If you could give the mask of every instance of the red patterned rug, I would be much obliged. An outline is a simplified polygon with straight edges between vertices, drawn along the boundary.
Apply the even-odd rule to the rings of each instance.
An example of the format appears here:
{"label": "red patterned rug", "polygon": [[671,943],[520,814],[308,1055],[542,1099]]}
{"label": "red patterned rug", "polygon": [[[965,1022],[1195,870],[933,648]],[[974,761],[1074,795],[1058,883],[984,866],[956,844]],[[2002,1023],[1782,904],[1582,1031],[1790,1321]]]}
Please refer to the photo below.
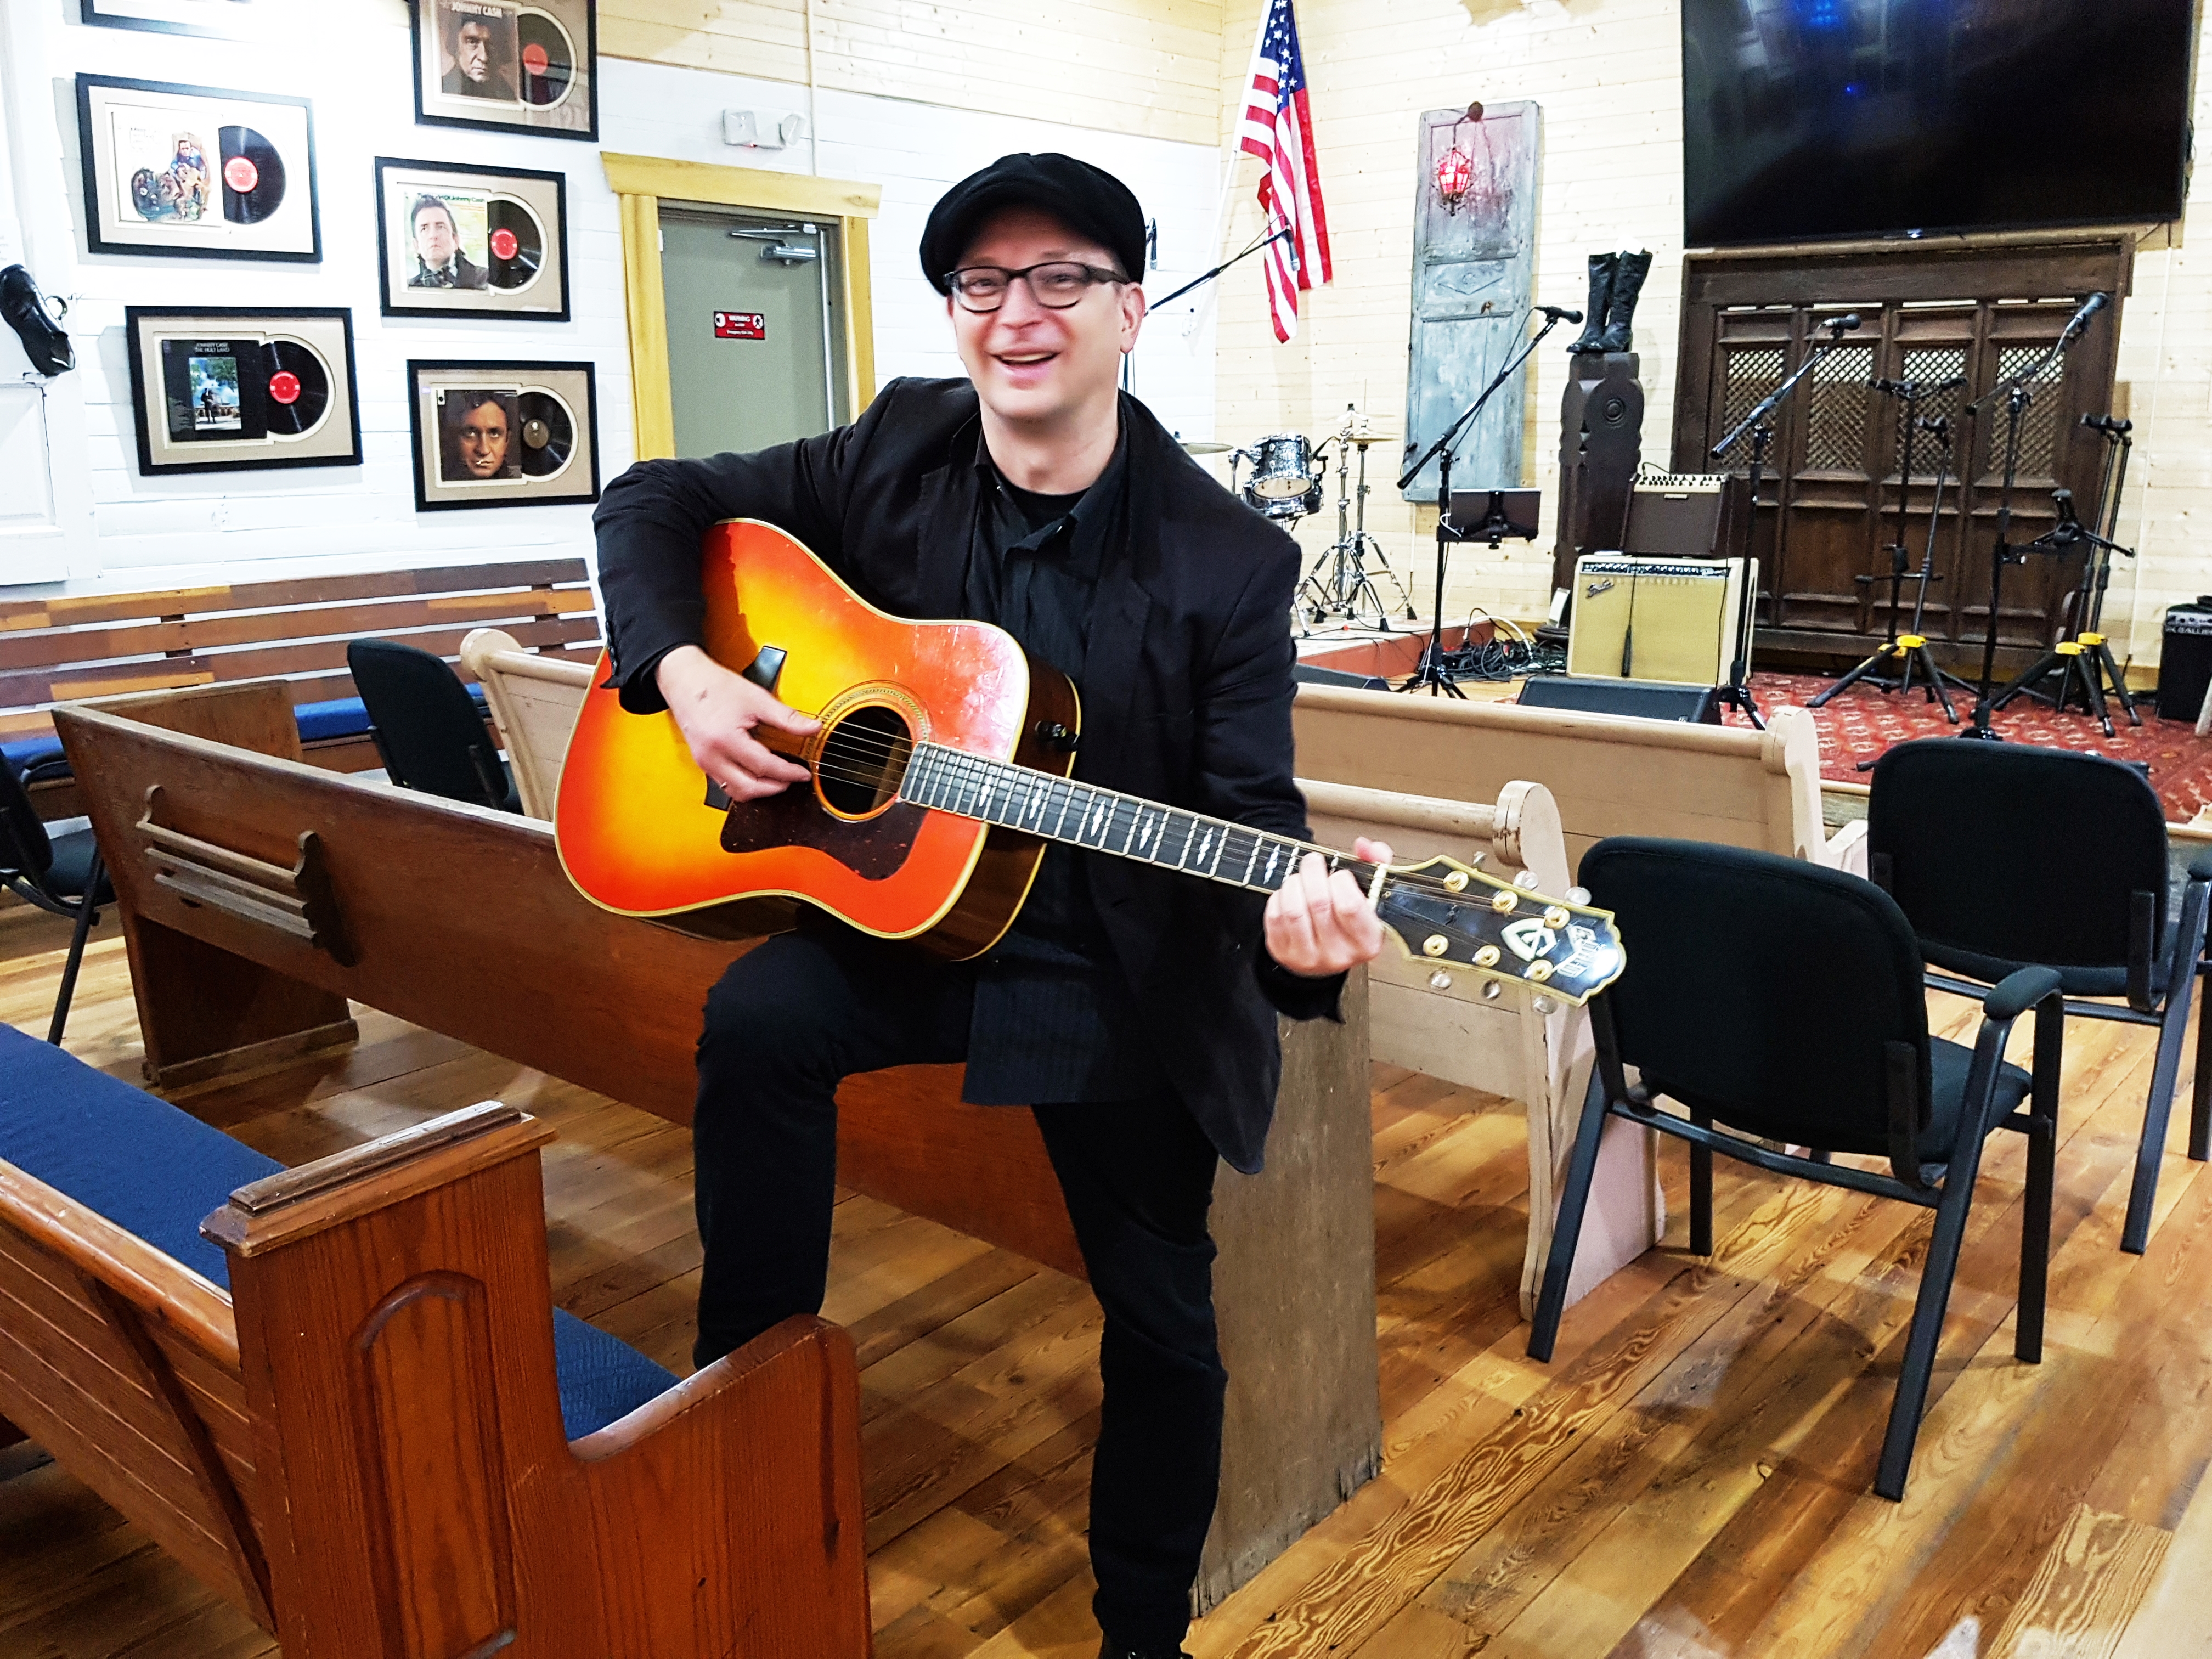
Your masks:
{"label": "red patterned rug", "polygon": [[[2148,764],[2151,780],[2172,822],[2187,822],[2212,800],[2212,738],[2197,738],[2192,723],[2159,720],[2147,696],[2136,700],[2142,726],[2130,728],[2116,703],[2113,707],[2115,737],[2106,739],[2094,719],[2075,711],[2058,715],[2033,698],[2022,697],[1993,716],[1993,728],[2008,740],[2092,753]],[[1897,742],[1954,732],[1939,708],[1916,689],[1908,700],[1856,685],[1812,713],[1819,729],[1822,775],[1827,781],[1864,783],[1869,775],[1856,769],[1859,762],[1873,760]],[[1805,706],[1832,682],[1814,675],[1758,672],[1753,676],[1752,691],[1763,711],[1781,706]],[[1973,695],[1953,691],[1953,702],[1964,725],[1974,702]],[[1725,718],[1740,724],[1745,717],[1731,709]]]}

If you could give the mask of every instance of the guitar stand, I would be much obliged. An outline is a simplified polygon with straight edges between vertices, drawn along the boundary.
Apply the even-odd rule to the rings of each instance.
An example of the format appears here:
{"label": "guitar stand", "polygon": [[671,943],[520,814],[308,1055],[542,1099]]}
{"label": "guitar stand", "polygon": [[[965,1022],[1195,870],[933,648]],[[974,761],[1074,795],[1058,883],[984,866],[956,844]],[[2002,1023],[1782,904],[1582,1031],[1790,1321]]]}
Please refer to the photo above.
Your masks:
{"label": "guitar stand", "polygon": [[[1820,708],[1852,684],[1865,681],[1887,695],[1893,690],[1909,697],[1917,673],[1926,701],[1940,704],[1949,725],[1957,726],[1960,720],[1945,683],[1948,678],[1966,690],[1967,683],[1947,673],[1935,660],[1921,631],[1929,585],[1943,578],[1933,570],[1933,556],[1949,465],[1949,423],[1947,417],[1921,418],[1916,412],[1924,390],[1911,381],[1876,381],[1874,388],[1899,398],[1902,446],[1898,537],[1887,548],[1891,561],[1887,639],[1876,651],[1808,702],[1808,708]],[[1941,457],[1929,520],[1928,543],[1919,571],[1908,574],[1905,566],[1909,553],[1905,541],[1908,521],[1910,489],[1917,431],[1931,430],[1938,439]],[[1908,579],[1918,583],[1911,629],[1899,633],[1902,588]],[[1853,579],[1863,586],[1885,578],[1863,573]],[[1881,672],[1893,663],[1899,672],[1893,680]]]}

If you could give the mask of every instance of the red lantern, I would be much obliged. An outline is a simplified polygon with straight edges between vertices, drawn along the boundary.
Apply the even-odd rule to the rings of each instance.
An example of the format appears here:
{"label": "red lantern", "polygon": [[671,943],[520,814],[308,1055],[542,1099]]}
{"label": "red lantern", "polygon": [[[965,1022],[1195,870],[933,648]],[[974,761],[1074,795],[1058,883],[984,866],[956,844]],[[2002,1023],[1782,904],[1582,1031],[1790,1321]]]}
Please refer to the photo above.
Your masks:
{"label": "red lantern", "polygon": [[1472,185],[1474,171],[1471,158],[1455,143],[1437,161],[1435,172],[1436,186],[1440,199],[1449,213],[1455,214]]}

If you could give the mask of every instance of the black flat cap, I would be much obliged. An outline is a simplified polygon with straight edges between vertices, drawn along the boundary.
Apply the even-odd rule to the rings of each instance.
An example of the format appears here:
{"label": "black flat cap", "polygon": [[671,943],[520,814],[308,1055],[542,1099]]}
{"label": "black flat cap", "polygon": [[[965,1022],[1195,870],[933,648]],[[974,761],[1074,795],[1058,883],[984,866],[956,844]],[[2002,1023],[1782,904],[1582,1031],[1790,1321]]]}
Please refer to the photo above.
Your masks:
{"label": "black flat cap", "polygon": [[1030,207],[1048,213],[1070,229],[1094,240],[1113,253],[1124,275],[1134,280],[1141,277],[1146,248],[1145,218],[1136,197],[1120,179],[1092,164],[1058,153],[1008,155],[952,186],[933,208],[919,246],[924,274],[939,294],[950,293],[946,275],[956,268],[988,216],[1008,207]]}

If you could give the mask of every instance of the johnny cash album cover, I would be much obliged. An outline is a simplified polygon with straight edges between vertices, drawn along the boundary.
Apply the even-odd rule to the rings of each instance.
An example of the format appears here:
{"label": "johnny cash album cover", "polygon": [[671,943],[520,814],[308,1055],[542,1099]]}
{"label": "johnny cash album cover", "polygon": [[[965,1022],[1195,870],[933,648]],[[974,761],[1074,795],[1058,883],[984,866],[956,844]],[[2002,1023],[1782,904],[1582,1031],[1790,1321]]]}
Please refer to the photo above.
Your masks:
{"label": "johnny cash album cover", "polygon": [[94,252],[313,262],[321,258],[310,102],[304,99],[94,76],[78,76],[76,82],[88,246]]}
{"label": "johnny cash album cover", "polygon": [[595,0],[412,0],[417,120],[425,123],[485,127],[590,140],[597,139]]}
{"label": "johnny cash album cover", "polygon": [[386,315],[451,315],[565,321],[569,316],[566,266],[565,179],[562,173],[378,157],[375,166],[382,311]]}
{"label": "johnny cash album cover", "polygon": [[167,308],[127,307],[126,327],[141,469],[147,477],[168,472],[244,470],[298,465],[359,465],[361,453],[349,313],[343,308],[283,309],[246,307]]}

